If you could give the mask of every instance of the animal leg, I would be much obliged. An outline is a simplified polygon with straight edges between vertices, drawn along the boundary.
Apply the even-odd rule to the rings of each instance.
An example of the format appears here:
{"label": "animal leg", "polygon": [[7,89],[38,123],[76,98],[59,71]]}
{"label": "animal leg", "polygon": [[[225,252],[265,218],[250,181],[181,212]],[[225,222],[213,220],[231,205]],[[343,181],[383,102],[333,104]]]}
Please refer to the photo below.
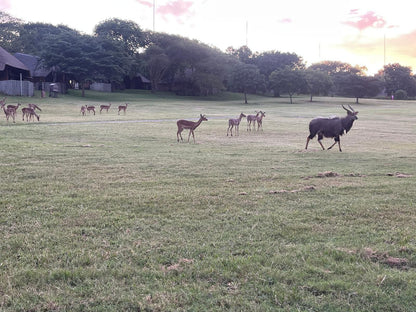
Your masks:
{"label": "animal leg", "polygon": [[183,129],[181,129],[179,128],[177,132],[177,140],[179,143],[179,135],[181,139],[182,142],[183,140],[181,133]]}
{"label": "animal leg", "polygon": [[[324,151],[325,149],[321,141],[321,140],[318,139],[318,142],[321,146]],[[332,147],[332,146],[331,145],[331,147]]]}
{"label": "animal leg", "polygon": [[306,144],[305,149],[306,150],[308,148],[309,140],[310,142],[310,138],[308,135]]}

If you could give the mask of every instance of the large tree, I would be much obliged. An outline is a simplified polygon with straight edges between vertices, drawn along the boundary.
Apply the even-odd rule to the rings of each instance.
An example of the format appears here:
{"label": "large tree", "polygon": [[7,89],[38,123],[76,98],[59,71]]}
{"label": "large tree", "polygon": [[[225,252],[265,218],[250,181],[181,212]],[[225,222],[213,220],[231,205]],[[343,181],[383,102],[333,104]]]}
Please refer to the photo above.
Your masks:
{"label": "large tree", "polygon": [[147,69],[151,83],[152,88],[152,92],[157,92],[159,83],[161,82],[164,75],[170,64],[169,59],[162,48],[156,45],[152,45],[148,47],[145,53],[145,57]]}
{"label": "large tree", "polygon": [[264,89],[265,81],[264,76],[260,74],[259,70],[255,65],[249,64],[240,63],[233,68],[229,82],[231,91],[243,92],[244,96],[244,101],[246,105],[248,102],[247,97],[247,93],[256,93],[258,89]]}
{"label": "large tree", "polygon": [[384,66],[384,70],[379,73],[385,80],[386,93],[390,95],[390,94],[394,94],[397,90],[402,90],[406,91],[408,95],[412,96],[416,96],[416,82],[415,78],[412,74],[412,71],[410,67],[406,67],[396,63],[395,64],[391,64]]}
{"label": "large tree", "polygon": [[327,73],[317,70],[309,69],[305,71],[305,80],[308,91],[310,95],[310,102],[312,102],[314,95],[327,95],[333,86],[333,82],[331,78]]}
{"label": "large tree", "polygon": [[285,68],[278,70],[273,71],[270,75],[269,79],[271,87],[275,90],[279,90],[279,92],[288,94],[290,98],[290,103],[293,104],[292,98],[294,94],[302,92],[306,89],[306,83],[304,75],[304,71],[300,69],[293,69],[287,66]]}

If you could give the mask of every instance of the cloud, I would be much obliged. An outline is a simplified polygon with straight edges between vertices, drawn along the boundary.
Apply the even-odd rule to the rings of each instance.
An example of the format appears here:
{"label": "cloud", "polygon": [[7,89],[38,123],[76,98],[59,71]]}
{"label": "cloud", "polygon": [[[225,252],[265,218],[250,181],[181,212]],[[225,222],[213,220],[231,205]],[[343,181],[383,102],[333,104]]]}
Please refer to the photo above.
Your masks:
{"label": "cloud", "polygon": [[11,8],[11,1],[9,0],[0,0],[0,9],[1,11],[5,11]]}
{"label": "cloud", "polygon": [[153,3],[151,1],[143,0],[136,0],[139,4],[149,7],[153,7]]}
{"label": "cloud", "polygon": [[342,23],[355,28],[361,31],[362,31],[369,28],[384,28],[387,24],[386,20],[380,16],[376,15],[376,13],[372,11],[368,11],[367,13],[360,15],[359,16],[359,11],[356,9],[352,9],[354,10],[350,10],[350,15],[352,20],[349,20]]}
{"label": "cloud", "polygon": [[279,20],[278,19],[278,23],[285,24],[291,24],[293,22],[291,18],[284,18]]}
{"label": "cloud", "polygon": [[[165,16],[167,15],[171,15],[177,17],[179,17],[190,13],[190,10],[193,5],[193,1],[180,0],[176,0],[168,3],[157,8],[157,13],[158,13]],[[142,1],[144,0],[139,0]]]}

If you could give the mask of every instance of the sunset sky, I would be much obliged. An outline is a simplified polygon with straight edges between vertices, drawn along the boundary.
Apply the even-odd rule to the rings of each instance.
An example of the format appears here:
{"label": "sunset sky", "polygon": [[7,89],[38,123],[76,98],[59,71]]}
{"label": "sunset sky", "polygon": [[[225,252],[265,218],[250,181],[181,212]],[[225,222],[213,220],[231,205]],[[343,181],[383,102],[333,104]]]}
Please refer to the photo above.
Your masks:
{"label": "sunset sky", "polygon": [[[370,75],[383,68],[384,64],[399,63],[403,66],[410,66],[416,74],[416,24],[412,2],[408,0],[385,1],[381,0],[352,0],[346,1],[322,0],[293,0],[289,1],[267,0],[155,0],[156,15],[154,23],[156,31],[174,34],[193,39],[216,47],[223,51],[230,46],[237,48],[247,43],[252,52],[263,52],[272,50],[295,53],[304,59],[307,65],[326,60],[339,61],[361,66],[366,66]],[[153,30],[153,0],[72,0],[68,1],[46,0],[0,0],[0,10],[28,22],[44,22],[56,25],[63,24],[87,34],[92,34],[94,27],[105,19],[116,18],[134,21],[144,30]]]}

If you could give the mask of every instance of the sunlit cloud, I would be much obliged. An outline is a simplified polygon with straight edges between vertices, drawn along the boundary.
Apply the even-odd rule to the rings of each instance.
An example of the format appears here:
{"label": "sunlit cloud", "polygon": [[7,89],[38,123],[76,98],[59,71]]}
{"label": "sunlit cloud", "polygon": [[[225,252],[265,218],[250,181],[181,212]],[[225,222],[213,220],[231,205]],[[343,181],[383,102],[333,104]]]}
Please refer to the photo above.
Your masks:
{"label": "sunlit cloud", "polygon": [[278,23],[285,24],[291,24],[293,22],[291,18],[284,18],[279,20],[278,19]]}
{"label": "sunlit cloud", "polygon": [[1,11],[5,11],[11,8],[11,1],[9,0],[0,0],[0,9]]}
{"label": "sunlit cloud", "polygon": [[151,1],[143,0],[136,0],[138,3],[147,7],[153,7],[153,3]]}
{"label": "sunlit cloud", "polygon": [[347,25],[362,31],[369,28],[382,28],[386,27],[387,23],[385,19],[380,16],[376,15],[376,13],[372,11],[360,15],[358,10],[356,9],[352,9],[354,10],[351,10],[349,15],[351,20],[346,21],[342,22]]}
{"label": "sunlit cloud", "polygon": [[172,1],[164,5],[158,7],[157,9],[157,13],[164,15],[171,15],[177,17],[183,16],[189,14],[191,9],[193,5],[193,1],[179,0],[175,0],[177,1]]}

